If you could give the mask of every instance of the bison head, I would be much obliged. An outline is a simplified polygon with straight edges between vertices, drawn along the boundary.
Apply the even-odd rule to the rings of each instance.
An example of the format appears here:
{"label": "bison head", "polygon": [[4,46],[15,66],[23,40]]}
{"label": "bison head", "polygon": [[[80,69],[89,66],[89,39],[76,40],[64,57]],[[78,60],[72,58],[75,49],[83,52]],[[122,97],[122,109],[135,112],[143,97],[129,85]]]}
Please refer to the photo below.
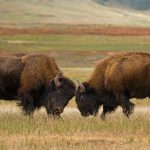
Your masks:
{"label": "bison head", "polygon": [[46,97],[44,101],[46,110],[47,110],[48,115],[51,115],[59,117],[62,112],[63,112],[64,108],[68,103],[71,98],[75,95],[75,92],[76,88],[74,82],[72,81],[68,78],[62,75],[58,75],[52,80],[51,81],[46,91]]}
{"label": "bison head", "polygon": [[100,106],[98,102],[98,96],[94,88],[90,86],[87,82],[83,82],[85,83],[79,83],[79,85],[76,92],[76,100],[75,98],[77,106],[82,116],[96,115]]}

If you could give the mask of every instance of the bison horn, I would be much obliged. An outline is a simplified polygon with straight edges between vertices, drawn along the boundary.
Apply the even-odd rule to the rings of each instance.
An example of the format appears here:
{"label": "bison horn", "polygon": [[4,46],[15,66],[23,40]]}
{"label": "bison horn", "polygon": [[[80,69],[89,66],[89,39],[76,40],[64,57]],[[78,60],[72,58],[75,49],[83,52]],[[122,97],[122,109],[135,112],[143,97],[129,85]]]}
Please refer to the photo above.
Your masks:
{"label": "bison horn", "polygon": [[60,75],[59,74],[55,76],[57,77],[54,78],[54,82],[57,87],[61,86],[60,85],[60,83],[59,79]]}
{"label": "bison horn", "polygon": [[82,93],[86,91],[86,90],[83,84],[77,80],[78,85],[79,84],[81,94]]}
{"label": "bison horn", "polygon": [[59,77],[63,75],[63,72],[60,70],[54,79],[54,82],[57,87],[61,86],[60,85]]}

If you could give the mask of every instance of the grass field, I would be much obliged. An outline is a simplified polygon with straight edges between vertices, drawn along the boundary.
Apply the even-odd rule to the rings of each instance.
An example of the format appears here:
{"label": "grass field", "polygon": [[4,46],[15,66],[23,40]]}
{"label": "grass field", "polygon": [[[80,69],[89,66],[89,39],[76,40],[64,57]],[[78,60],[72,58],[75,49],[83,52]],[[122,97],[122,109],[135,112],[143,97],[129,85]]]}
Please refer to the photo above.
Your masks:
{"label": "grass field", "polygon": [[[134,115],[129,119],[125,118],[122,114],[121,110],[119,109],[114,113],[108,116],[105,122],[101,120],[98,116],[96,117],[82,118],[76,108],[76,105],[74,99],[72,99],[62,115],[64,121],[47,118],[45,110],[36,111],[33,119],[23,116],[19,109],[14,102],[8,102],[0,101],[0,150],[9,150],[13,149],[18,150],[50,149],[55,150],[59,149],[63,150],[69,149],[74,150],[78,149],[85,150],[97,149],[116,150],[136,150],[149,150],[150,144],[150,101],[148,98],[144,100],[138,100],[134,99],[132,100],[136,105]],[[89,78],[97,61],[107,56],[123,51],[135,51],[150,52],[150,36],[140,35],[142,36],[128,36],[130,35],[119,36],[83,34],[84,35],[64,34],[36,34],[21,34],[17,35],[0,35],[0,56],[16,54],[17,55],[23,55],[26,53],[45,53],[48,55],[55,57],[58,64],[65,74],[76,82],[77,79],[83,81]]]}
{"label": "grass field", "polygon": [[[32,149],[30,150],[39,149],[39,150],[46,149],[50,149],[54,150],[57,149],[64,150],[68,149],[73,150],[79,149],[84,150],[88,150],[105,149],[110,150],[114,149],[118,150],[123,149],[136,150],[149,150],[150,144],[150,114],[149,110],[150,106],[150,102],[149,99],[142,100],[138,100],[134,99],[132,101],[136,104],[134,113],[130,119],[125,118],[119,108],[116,112],[111,114],[107,117],[106,121],[102,121],[98,116],[96,117],[82,118],[78,111],[76,109],[76,105],[74,99],[72,99],[62,115],[63,120],[54,120],[46,117],[46,113],[44,109],[35,112],[34,119],[24,117],[19,108],[17,107],[15,102],[11,102],[0,101],[0,149],[3,150],[11,149],[20,150],[20,149],[25,150]],[[82,81],[88,78],[92,72],[93,68],[62,68],[65,74],[75,81],[78,80]]]}
{"label": "grass field", "polygon": [[[118,52],[135,51],[146,52],[150,53],[150,11],[140,11],[132,9],[124,8],[120,6],[111,6],[99,4],[94,0],[21,0],[0,0],[0,56],[9,55],[21,56],[28,53],[44,53],[55,58],[59,66],[63,71],[65,75],[71,78],[74,82],[87,80],[91,74],[96,63],[101,59]],[[150,98],[142,100],[132,99],[132,102],[136,104],[134,113],[130,119],[125,118],[120,108],[115,112],[107,116],[106,121],[102,121],[99,116],[93,117],[83,118],[77,110],[74,97],[69,103],[62,115],[63,120],[54,120],[47,117],[46,112],[43,108],[35,113],[32,119],[24,116],[14,102],[0,101],[0,150],[87,150],[136,150],[150,150]],[[103,109],[100,109],[100,114]]]}
{"label": "grass field", "polygon": [[119,110],[111,115],[107,117],[107,121],[102,121],[99,117],[95,117],[83,118],[77,112],[67,111],[63,114],[63,120],[55,120],[47,118],[44,111],[36,112],[33,119],[22,116],[22,114],[17,112],[11,112],[0,113],[0,120],[1,124],[0,129],[0,150],[14,149],[18,150],[22,149],[24,150],[31,149],[40,149],[38,150],[47,149],[61,149],[79,149],[83,150],[88,149],[88,150],[95,149],[109,149],[107,150],[115,149],[120,150],[124,149],[135,150],[133,149],[142,150],[149,150],[150,144],[150,121],[149,119],[150,115],[149,111],[146,111],[145,108],[141,108],[145,111],[138,111],[138,106],[133,116],[129,119],[125,118]]}
{"label": "grass field", "polygon": [[135,51],[150,52],[150,36],[124,36],[96,35],[73,35],[67,34],[57,35],[52,34],[48,35],[46,34],[30,35],[28,34],[24,35],[20,34],[22,35],[6,35],[0,36],[0,52],[2,56],[4,52],[5,53],[40,53],[47,53],[52,56],[55,57],[60,67],[84,67],[88,68],[90,67],[94,67],[94,66],[98,60],[114,53],[125,51]]}
{"label": "grass field", "polygon": [[0,39],[0,49],[6,51],[12,51],[10,52],[17,51],[27,52],[32,51],[34,52],[39,51],[100,51],[98,50],[105,51],[150,51],[150,36],[110,36],[90,35],[14,35],[12,36],[1,36]]}

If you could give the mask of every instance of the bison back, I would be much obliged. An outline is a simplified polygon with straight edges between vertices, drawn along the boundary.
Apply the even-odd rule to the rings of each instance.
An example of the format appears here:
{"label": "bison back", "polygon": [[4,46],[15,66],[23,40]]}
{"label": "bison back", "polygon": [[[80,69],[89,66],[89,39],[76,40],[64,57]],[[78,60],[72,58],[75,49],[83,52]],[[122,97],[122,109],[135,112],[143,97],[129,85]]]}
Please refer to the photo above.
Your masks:
{"label": "bison back", "polygon": [[127,94],[131,99],[132,97],[143,98],[149,96],[150,96],[150,54],[138,53],[132,53],[131,55],[127,56],[123,56],[112,59],[109,63],[105,72],[105,86],[108,91],[112,91],[114,93],[123,92]]}
{"label": "bison back", "polygon": [[22,63],[26,65],[25,66],[21,76],[21,84],[22,86],[20,90],[24,92],[38,89],[41,85],[45,85],[49,83],[51,79],[53,79],[59,71],[59,69],[53,58],[49,57],[45,56],[47,55],[43,55],[37,54],[39,55],[28,55],[23,57],[22,59]]}

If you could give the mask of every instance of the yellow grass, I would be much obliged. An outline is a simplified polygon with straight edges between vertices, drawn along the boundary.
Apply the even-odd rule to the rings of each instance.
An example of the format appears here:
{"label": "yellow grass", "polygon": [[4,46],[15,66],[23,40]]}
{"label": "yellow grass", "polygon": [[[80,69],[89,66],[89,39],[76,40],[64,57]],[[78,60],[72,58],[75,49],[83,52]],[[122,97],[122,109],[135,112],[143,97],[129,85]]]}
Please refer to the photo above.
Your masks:
{"label": "yellow grass", "polygon": [[[72,99],[62,115],[63,120],[55,120],[48,118],[44,109],[35,112],[33,119],[24,116],[14,102],[0,101],[0,150],[14,149],[17,150],[32,150],[36,149],[37,150],[50,149],[54,150],[58,149],[63,150],[69,149],[74,150],[78,149],[81,150],[95,150],[99,149],[114,150],[126,149],[131,150],[149,150],[150,144],[150,113],[149,109],[150,105],[150,101],[147,97],[146,99],[142,100],[133,99],[132,101],[136,104],[134,113],[130,119],[125,118],[120,108],[114,113],[108,115],[106,121],[102,121],[98,116],[96,117],[82,118],[79,112],[77,111],[76,106],[74,99]],[[62,68],[65,74],[71,78],[75,81],[78,79],[82,81],[86,80],[92,72],[93,68]]]}
{"label": "yellow grass", "polygon": [[[0,114],[0,120],[1,124],[0,129],[0,149],[14,149],[18,150],[23,149],[76,149],[109,149],[141,149],[148,150],[150,143],[150,113],[146,111],[141,112],[137,111],[135,113],[130,119],[125,118],[119,110],[115,113],[107,117],[107,119],[104,123],[98,116],[96,117],[82,118],[77,112],[73,113],[65,112],[62,116],[64,120],[56,120],[50,119],[46,117],[45,111],[42,110],[35,113],[34,119],[22,116],[22,114],[18,112],[4,112]],[[15,108],[15,106],[12,107]]]}

